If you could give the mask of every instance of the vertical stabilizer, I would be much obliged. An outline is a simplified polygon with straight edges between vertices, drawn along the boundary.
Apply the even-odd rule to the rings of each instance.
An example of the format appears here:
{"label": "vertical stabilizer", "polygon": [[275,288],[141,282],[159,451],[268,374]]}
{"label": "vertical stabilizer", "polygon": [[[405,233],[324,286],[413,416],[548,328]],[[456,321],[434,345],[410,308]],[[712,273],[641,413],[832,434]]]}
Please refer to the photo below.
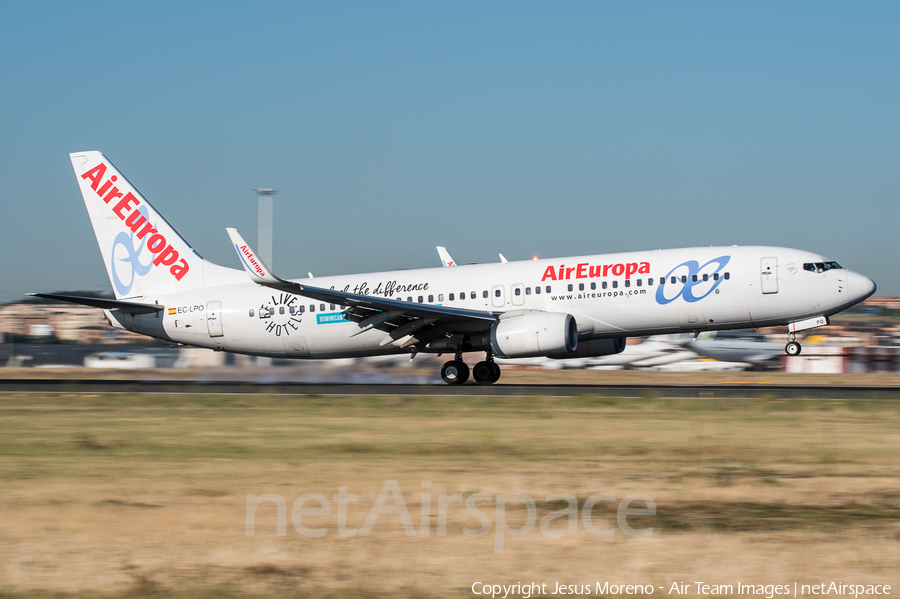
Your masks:
{"label": "vertical stabilizer", "polygon": [[136,298],[243,281],[243,273],[216,265],[204,260],[127,180],[101,152],[89,151],[69,154],[116,298]]}

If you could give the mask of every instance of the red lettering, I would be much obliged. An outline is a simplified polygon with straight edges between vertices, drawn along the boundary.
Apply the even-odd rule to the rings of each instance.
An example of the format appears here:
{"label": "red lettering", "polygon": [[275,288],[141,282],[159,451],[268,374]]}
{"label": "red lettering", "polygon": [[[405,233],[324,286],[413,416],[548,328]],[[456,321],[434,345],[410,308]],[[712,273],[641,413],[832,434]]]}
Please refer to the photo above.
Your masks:
{"label": "red lettering", "polygon": [[125,220],[126,227],[130,228],[135,234],[141,226],[147,219],[138,211],[134,209],[128,216]]}
{"label": "red lettering", "polygon": [[91,186],[93,190],[97,191],[98,187],[97,187],[106,171],[106,164],[101,163],[81,176],[84,180],[91,179]]}
{"label": "red lettering", "polygon": [[[117,180],[117,177],[114,175],[97,191],[98,195],[102,197],[107,191],[112,184]],[[108,199],[107,202],[108,204]]]}
{"label": "red lettering", "polygon": [[553,266],[548,266],[545,271],[541,281],[544,281],[548,279],[555,281],[557,280],[556,274]]}
{"label": "red lettering", "polygon": [[576,272],[576,278],[587,278],[587,269],[588,263],[581,263],[583,264],[578,264]]}
{"label": "red lettering", "polygon": [[147,249],[152,253],[156,254],[160,252],[162,248],[166,246],[166,240],[163,235],[157,233],[150,238],[147,243]]}
{"label": "red lettering", "polygon": [[137,235],[138,239],[143,239],[147,234],[151,233],[155,234],[158,232],[148,221]]}
{"label": "red lettering", "polygon": [[574,267],[569,267],[571,268],[566,268],[565,278],[568,279],[572,278],[571,277],[571,273],[577,269]]}
{"label": "red lettering", "polygon": [[603,276],[607,276],[610,268],[613,265],[604,265],[603,268]]}
{"label": "red lettering", "polygon": [[638,263],[630,263],[626,265],[625,279],[629,279],[631,275],[636,273],[638,269]]}
{"label": "red lettering", "polygon": [[159,253],[152,263],[157,266],[161,264],[168,266],[174,264],[179,256],[178,252],[169,244],[163,251]]}
{"label": "red lettering", "polygon": [[601,275],[602,266],[598,265],[596,266],[591,266],[589,270],[589,276],[592,278],[596,277],[600,277]]}
{"label": "red lettering", "polygon": [[114,186],[111,191],[103,198],[104,202],[108,204],[113,199],[117,198],[122,197],[123,194]]}
{"label": "red lettering", "polygon": [[638,274],[649,274],[650,272],[650,266],[648,262],[641,262],[640,268],[638,272]]}
{"label": "red lettering", "polygon": [[[130,204],[135,202],[135,206],[139,202],[135,196],[129,192],[123,199],[119,201],[113,209],[113,211],[121,220],[125,220],[125,216],[122,211],[125,210],[131,210]],[[112,192],[107,196],[108,197],[112,196]],[[113,191],[116,191],[115,187]]]}
{"label": "red lettering", "polygon": [[624,264],[616,264],[612,266],[612,272],[614,276],[621,276],[624,272],[625,268]]}
{"label": "red lettering", "polygon": [[171,267],[170,272],[176,279],[176,280],[180,281],[183,277],[189,270],[189,266],[185,259],[181,259],[179,264],[176,264]]}

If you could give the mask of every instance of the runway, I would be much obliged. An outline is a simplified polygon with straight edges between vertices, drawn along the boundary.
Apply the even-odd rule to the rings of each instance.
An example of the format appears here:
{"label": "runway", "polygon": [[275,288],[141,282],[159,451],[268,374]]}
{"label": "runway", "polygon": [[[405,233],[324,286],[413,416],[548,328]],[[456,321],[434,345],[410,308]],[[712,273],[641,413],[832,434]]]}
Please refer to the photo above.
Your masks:
{"label": "runway", "polygon": [[813,386],[758,384],[664,385],[604,385],[550,384],[546,385],[500,384],[485,386],[470,384],[460,386],[417,384],[366,384],[279,382],[136,380],[70,379],[1,379],[0,393],[26,393],[181,394],[192,393],[215,394],[351,396],[410,396],[557,397],[594,396],[625,398],[718,399],[732,399],[745,398],[770,399],[894,400],[900,399],[900,387],[888,386],[817,385]]}

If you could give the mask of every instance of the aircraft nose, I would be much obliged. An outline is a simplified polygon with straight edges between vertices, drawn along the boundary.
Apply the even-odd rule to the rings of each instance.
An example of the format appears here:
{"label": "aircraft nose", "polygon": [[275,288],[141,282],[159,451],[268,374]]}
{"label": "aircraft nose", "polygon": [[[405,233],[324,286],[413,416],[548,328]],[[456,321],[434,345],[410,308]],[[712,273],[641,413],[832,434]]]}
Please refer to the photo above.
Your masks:
{"label": "aircraft nose", "polygon": [[848,292],[850,299],[854,304],[860,302],[874,294],[876,290],[876,284],[869,278],[859,273],[853,271],[849,271],[848,276]]}

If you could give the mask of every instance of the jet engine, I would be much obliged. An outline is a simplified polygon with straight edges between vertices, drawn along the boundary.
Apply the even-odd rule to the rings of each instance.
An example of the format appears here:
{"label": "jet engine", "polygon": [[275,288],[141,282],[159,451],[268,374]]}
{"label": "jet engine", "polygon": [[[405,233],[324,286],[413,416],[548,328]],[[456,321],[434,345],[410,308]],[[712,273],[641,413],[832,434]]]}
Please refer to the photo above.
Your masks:
{"label": "jet engine", "polygon": [[548,356],[553,359],[564,359],[598,357],[621,353],[626,347],[627,337],[617,337],[619,338],[597,339],[580,341],[573,352],[565,353],[555,353]]}
{"label": "jet engine", "polygon": [[538,311],[532,311],[504,318],[492,326],[490,333],[490,345],[495,356],[502,358],[513,358],[547,356],[553,354],[565,354],[575,351],[578,346],[578,333],[575,319],[569,314]]}

